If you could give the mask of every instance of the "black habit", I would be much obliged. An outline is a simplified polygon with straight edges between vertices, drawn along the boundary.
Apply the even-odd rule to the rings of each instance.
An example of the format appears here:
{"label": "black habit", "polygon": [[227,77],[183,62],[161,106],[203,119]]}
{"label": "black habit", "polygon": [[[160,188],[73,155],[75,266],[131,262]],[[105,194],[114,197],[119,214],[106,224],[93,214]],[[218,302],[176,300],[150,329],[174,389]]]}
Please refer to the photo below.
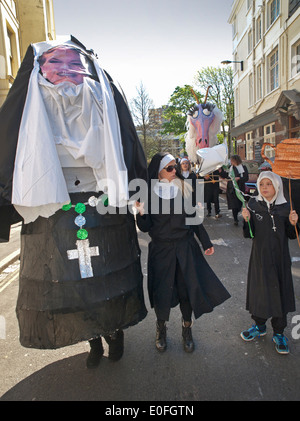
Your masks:
{"label": "black habit", "polygon": [[[295,303],[293,283],[291,268],[291,261],[288,243],[288,239],[296,239],[295,227],[290,224],[289,219],[290,208],[288,203],[277,205],[271,205],[269,210],[265,201],[258,201],[254,198],[251,198],[248,204],[251,216],[250,219],[251,228],[254,236],[251,254],[249,263],[246,308],[253,315],[260,318],[267,319],[271,317],[282,317],[288,313],[295,311]],[[244,236],[250,238],[250,235],[248,223],[244,222]]]}
{"label": "black habit", "polygon": [[[97,212],[95,207],[87,206],[85,227],[88,231],[90,246],[99,250],[98,256],[92,257],[93,276],[82,279],[79,269],[78,258],[68,259],[67,251],[76,249],[76,228],[74,221],[76,214],[73,208],[67,212],[60,210],[48,218],[40,217],[31,223],[22,225],[21,244],[20,285],[17,306],[17,313],[20,329],[20,342],[24,347],[45,348],[57,348],[111,333],[135,324],[142,320],[147,314],[143,293],[143,277],[140,265],[140,252],[133,215],[127,211],[124,215],[118,211],[102,215]],[[19,130],[34,58],[33,46],[29,46],[14,83],[0,111],[0,142],[1,146],[0,163],[0,242],[9,241],[10,225],[22,219],[11,203],[14,166]],[[146,160],[125,100],[108,75],[113,93],[119,119],[124,158],[128,173],[128,182],[138,177],[147,181],[147,167]],[[86,202],[90,196],[99,194],[92,192],[70,194],[72,203]]]}
{"label": "black habit", "polygon": [[[192,216],[185,213],[184,206],[181,214],[174,214],[174,199],[167,199],[159,198],[159,209],[166,209],[170,205],[170,212],[166,214],[157,214],[151,213],[151,194],[149,194],[148,213],[142,216],[137,214],[137,226],[144,232],[148,232],[152,240],[149,245],[148,264],[148,290],[151,307],[155,309],[157,318],[163,320],[169,320],[170,309],[178,304],[178,295],[176,289],[175,277],[176,265],[179,264],[182,273],[187,287],[189,299],[196,319],[205,313],[212,312],[215,307],[221,304],[231,296],[206,261],[195,238],[192,226],[186,224],[186,218]],[[158,169],[163,153],[149,167],[149,178],[154,179],[158,177]]]}
{"label": "black habit", "polygon": [[[236,194],[234,186],[232,181],[231,180],[227,182],[227,188],[226,193],[228,209],[236,209],[241,210],[242,204],[242,203],[238,198]],[[241,179],[237,180],[238,187],[241,192],[245,193],[245,183],[248,181],[249,177],[247,166],[243,165],[244,173],[241,175],[238,171],[238,169],[234,166],[233,165],[233,169],[235,176],[240,178]],[[228,172],[227,172],[223,170],[220,173],[220,177],[224,178],[228,178],[229,176]]]}

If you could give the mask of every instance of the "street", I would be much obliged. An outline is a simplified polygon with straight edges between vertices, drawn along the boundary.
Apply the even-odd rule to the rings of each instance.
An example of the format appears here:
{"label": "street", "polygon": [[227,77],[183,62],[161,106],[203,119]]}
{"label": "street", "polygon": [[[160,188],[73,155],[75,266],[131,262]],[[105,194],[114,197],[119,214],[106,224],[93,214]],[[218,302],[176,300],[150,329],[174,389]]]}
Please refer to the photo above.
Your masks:
{"label": "street", "polygon": [[[297,311],[288,316],[289,325],[285,333],[289,340],[290,354],[285,357],[277,353],[272,342],[272,328],[268,320],[268,334],[249,343],[244,342],[239,335],[241,331],[250,327],[253,323],[245,307],[247,270],[252,240],[243,238],[241,216],[239,226],[234,226],[231,211],[227,210],[226,200],[222,194],[220,198],[222,218],[205,218],[204,224],[215,247],[215,254],[206,258],[230,293],[232,297],[212,312],[194,321],[193,332],[195,351],[191,354],[184,353],[181,341],[181,317],[179,306],[172,310],[167,332],[168,350],[160,355],[155,348],[155,315],[149,304],[147,293],[147,250],[149,239],[147,234],[139,233],[145,294],[148,315],[140,324],[125,330],[125,350],[123,358],[118,362],[111,362],[107,357],[107,346],[99,368],[89,371],[85,364],[89,349],[87,342],[56,350],[36,350],[21,347],[18,340],[18,325],[15,313],[18,285],[17,278],[0,291],[0,353],[0,368],[1,372],[0,401],[114,401],[185,402],[208,401],[300,401],[300,341],[292,332],[300,332],[300,326],[296,330],[295,316],[300,315],[300,250],[297,240],[290,241],[290,253],[293,260],[292,268],[294,281]],[[0,244],[1,251],[8,245]]]}

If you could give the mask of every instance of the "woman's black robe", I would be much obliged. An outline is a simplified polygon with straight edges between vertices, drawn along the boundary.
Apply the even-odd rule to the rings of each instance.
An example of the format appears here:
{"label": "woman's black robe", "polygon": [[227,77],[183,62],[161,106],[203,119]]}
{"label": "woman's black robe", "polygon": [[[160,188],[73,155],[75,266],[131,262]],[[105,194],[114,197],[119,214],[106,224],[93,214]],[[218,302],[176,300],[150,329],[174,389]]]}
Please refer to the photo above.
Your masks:
{"label": "woman's black robe", "polygon": [[[174,199],[167,200],[170,204],[170,214],[157,214],[137,215],[138,227],[144,232],[148,232],[152,240],[149,245],[148,264],[148,290],[151,307],[154,307],[158,318],[164,320],[169,320],[170,309],[178,304],[175,279],[176,264],[179,264],[182,273],[186,284],[191,305],[196,319],[203,314],[211,311],[230,297],[230,295],[206,261],[194,236],[194,231],[191,226],[186,225],[186,215],[184,211],[180,214],[174,214]],[[165,199],[160,199],[160,209],[163,209]]]}
{"label": "woman's black robe", "polygon": [[[279,205],[271,205],[269,212],[266,202],[251,198],[248,204],[251,216],[250,221],[252,231],[254,236],[251,254],[249,263],[246,306],[246,309],[253,315],[260,318],[281,317],[287,313],[295,311],[295,303],[293,283],[291,268],[291,261],[288,243],[288,239],[296,239],[295,227],[290,224],[289,219],[289,213],[290,209],[287,203]],[[244,222],[244,237],[250,237],[249,224]],[[271,214],[275,220],[273,225]]]}
{"label": "woman's black robe", "polygon": [[[238,209],[240,212],[242,205],[242,203],[237,196],[235,190],[234,186],[232,181],[230,180],[227,184],[226,194],[227,200],[228,209]],[[233,165],[233,170],[236,178],[239,177],[239,180],[237,180],[237,184],[240,191],[244,193],[245,193],[245,183],[248,181],[249,177],[247,166],[243,165],[244,171],[243,175],[239,174],[238,169],[234,166]],[[228,172],[227,172],[223,170],[220,173],[220,177],[224,178],[228,178]]]}

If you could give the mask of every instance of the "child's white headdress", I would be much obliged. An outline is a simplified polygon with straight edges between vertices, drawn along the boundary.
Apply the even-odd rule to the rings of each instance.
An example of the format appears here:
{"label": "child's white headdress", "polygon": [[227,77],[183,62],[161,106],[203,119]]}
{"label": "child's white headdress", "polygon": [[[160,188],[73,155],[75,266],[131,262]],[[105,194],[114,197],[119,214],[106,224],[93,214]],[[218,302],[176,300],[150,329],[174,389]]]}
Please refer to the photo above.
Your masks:
{"label": "child's white headdress", "polygon": [[[283,185],[282,180],[280,176],[270,171],[263,171],[259,176],[257,182],[258,193],[257,200],[263,201],[261,200],[267,201],[268,205],[274,203],[276,204],[274,205],[278,205],[282,204],[287,203],[287,201],[284,196],[283,189]],[[260,187],[260,183],[262,179],[263,179],[266,178],[270,179],[274,187],[275,191],[275,195],[270,203],[261,195]]]}

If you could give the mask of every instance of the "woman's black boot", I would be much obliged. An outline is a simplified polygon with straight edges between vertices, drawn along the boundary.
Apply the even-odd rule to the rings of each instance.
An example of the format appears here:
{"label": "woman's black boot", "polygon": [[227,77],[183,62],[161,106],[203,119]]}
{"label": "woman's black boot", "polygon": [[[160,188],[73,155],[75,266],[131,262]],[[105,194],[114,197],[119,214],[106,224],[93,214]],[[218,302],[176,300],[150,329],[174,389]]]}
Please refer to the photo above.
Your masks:
{"label": "woman's black boot", "polygon": [[184,351],[190,353],[194,351],[194,344],[193,340],[191,326],[192,328],[192,322],[187,322],[183,321],[182,324],[182,329],[183,345]]}
{"label": "woman's black boot", "polygon": [[157,349],[159,352],[163,352],[167,349],[166,336],[166,322],[162,320],[158,320],[156,324],[156,340],[155,344]]}
{"label": "woman's black boot", "polygon": [[86,364],[87,368],[96,368],[99,364],[104,352],[101,337],[89,341],[91,347],[90,352],[86,361]]}
{"label": "woman's black boot", "polygon": [[113,361],[117,361],[120,360],[123,355],[124,349],[124,334],[123,330],[118,330],[113,333],[113,334],[108,336],[104,336],[104,337],[106,341],[109,346],[109,351],[108,358]]}

